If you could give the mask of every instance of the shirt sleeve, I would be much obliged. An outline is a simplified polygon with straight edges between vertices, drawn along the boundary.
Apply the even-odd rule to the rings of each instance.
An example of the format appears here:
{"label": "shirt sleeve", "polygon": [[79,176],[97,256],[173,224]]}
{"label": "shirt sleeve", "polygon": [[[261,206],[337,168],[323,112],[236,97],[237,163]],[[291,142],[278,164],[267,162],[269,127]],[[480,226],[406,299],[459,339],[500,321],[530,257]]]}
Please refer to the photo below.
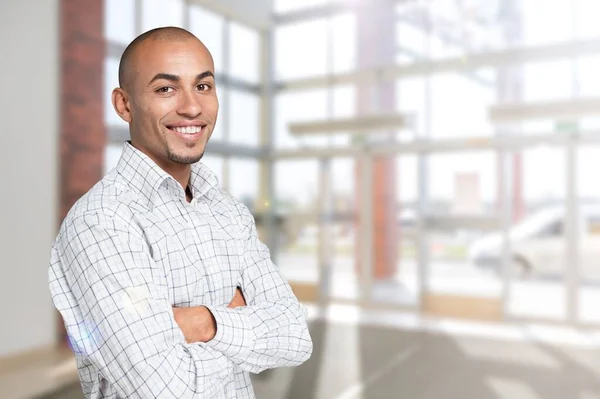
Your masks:
{"label": "shirt sleeve", "polygon": [[307,326],[305,308],[299,303],[290,286],[270,259],[270,251],[258,238],[253,217],[245,206],[241,204],[237,206],[241,217],[244,244],[242,277],[241,286],[247,306],[232,309],[220,307],[208,306],[216,319],[217,329],[215,337],[208,342],[209,346],[225,354],[244,370],[257,373],[269,368],[300,365],[309,358],[312,352],[312,342]]}
{"label": "shirt sleeve", "polygon": [[103,378],[116,388],[120,397],[135,398],[152,398],[215,397],[221,392],[234,364],[223,354],[203,344],[187,344],[183,334],[174,319],[164,275],[155,265],[141,231],[110,216],[87,214],[67,221],[53,246],[49,277],[49,285],[54,304],[63,316],[73,350],[86,362],[91,362]]}

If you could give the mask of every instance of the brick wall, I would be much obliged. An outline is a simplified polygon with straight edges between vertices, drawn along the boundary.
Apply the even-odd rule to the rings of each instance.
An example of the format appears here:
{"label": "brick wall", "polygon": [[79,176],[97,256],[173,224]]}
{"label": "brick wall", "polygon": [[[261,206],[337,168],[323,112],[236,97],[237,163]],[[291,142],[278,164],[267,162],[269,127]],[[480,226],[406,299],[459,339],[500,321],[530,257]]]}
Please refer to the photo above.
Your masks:
{"label": "brick wall", "polygon": [[[107,140],[103,114],[103,70],[105,55],[105,43],[103,31],[104,0],[61,0],[60,7],[61,26],[60,41],[61,60],[60,79],[61,83],[60,108],[61,125],[60,134],[60,213],[59,217],[61,222],[73,204],[97,182],[102,178],[103,156]],[[61,319],[59,333],[64,339],[66,335]]]}

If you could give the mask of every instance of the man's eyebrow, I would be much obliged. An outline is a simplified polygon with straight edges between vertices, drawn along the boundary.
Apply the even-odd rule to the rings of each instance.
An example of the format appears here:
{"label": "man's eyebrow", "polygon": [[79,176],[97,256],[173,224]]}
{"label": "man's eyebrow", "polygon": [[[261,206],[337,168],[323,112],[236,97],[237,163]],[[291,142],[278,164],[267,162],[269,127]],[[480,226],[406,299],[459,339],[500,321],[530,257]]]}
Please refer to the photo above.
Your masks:
{"label": "man's eyebrow", "polygon": [[[163,79],[166,80],[174,82],[178,82],[182,79],[177,75],[170,74],[166,73],[157,73],[151,80],[148,84],[150,84],[157,80]],[[201,80],[208,77],[212,77],[214,80],[214,74],[210,71],[206,71],[201,73],[196,76],[196,80]]]}
{"label": "man's eyebrow", "polygon": [[210,71],[206,71],[202,73],[198,75],[197,74],[196,80],[201,80],[207,77],[212,77],[214,80],[214,74]]}
{"label": "man's eyebrow", "polygon": [[148,84],[150,84],[157,80],[163,79],[166,80],[173,81],[171,82],[176,82],[180,81],[180,77],[176,75],[165,73],[157,73]]}

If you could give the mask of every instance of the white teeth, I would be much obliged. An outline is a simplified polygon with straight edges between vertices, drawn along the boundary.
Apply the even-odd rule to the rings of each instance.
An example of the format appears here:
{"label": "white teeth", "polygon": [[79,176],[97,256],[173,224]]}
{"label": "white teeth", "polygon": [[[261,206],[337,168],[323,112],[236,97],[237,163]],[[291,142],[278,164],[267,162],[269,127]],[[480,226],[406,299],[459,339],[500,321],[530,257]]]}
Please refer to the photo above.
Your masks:
{"label": "white teeth", "polygon": [[199,126],[190,126],[188,127],[174,127],[173,130],[177,131],[177,132],[185,134],[193,134],[198,133],[201,131],[201,127]]}

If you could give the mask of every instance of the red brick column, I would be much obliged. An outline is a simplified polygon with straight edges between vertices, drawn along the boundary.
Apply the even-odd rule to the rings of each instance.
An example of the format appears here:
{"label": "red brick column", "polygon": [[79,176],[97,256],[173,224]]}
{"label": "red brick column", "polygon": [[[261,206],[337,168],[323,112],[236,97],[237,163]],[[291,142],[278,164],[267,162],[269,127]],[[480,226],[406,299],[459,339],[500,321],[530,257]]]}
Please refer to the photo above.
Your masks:
{"label": "red brick column", "polygon": [[[60,79],[61,83],[60,110],[61,121],[60,140],[60,223],[73,204],[95,184],[102,178],[104,148],[106,144],[106,132],[103,113],[103,74],[105,54],[105,42],[103,30],[104,0],[61,0],[60,6],[61,28],[61,60]],[[61,319],[59,325],[62,338],[66,336]]]}
{"label": "red brick column", "polygon": [[[383,157],[378,157],[373,160],[372,175],[363,177],[360,170],[362,166],[359,159],[356,164],[356,188],[362,187],[361,180],[367,178],[372,180],[373,193],[367,193],[357,190],[357,210],[366,195],[372,195],[373,215],[372,237],[373,255],[372,276],[374,280],[382,280],[390,278],[396,274],[400,231],[397,220],[396,176],[395,155]],[[375,1],[371,2],[359,2],[360,9],[357,13],[357,57],[360,70],[394,65],[396,50],[395,34],[396,18],[392,2]],[[396,111],[395,86],[393,82],[384,81],[377,83],[357,84],[357,115],[365,115],[383,113],[392,113]],[[359,275],[363,266],[360,245],[363,239],[357,227],[356,263]],[[367,136],[366,140],[373,139]]]}

